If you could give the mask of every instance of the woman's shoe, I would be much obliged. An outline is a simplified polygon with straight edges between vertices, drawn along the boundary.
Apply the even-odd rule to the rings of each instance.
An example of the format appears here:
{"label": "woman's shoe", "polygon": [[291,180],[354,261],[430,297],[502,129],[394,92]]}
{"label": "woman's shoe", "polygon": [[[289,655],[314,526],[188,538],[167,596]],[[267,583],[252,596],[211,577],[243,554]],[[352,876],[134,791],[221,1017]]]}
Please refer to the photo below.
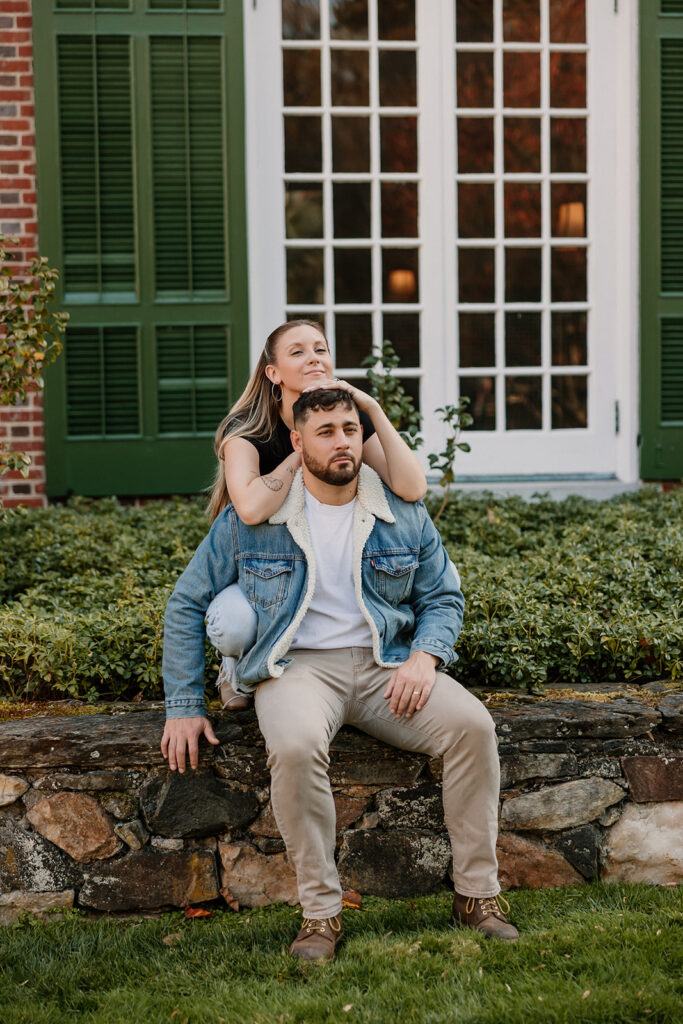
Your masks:
{"label": "woman's shoe", "polygon": [[237,661],[233,658],[223,656],[216,684],[219,691],[223,710],[236,711],[246,709],[251,705],[253,698],[238,692],[234,689],[233,682],[235,678],[235,665]]}

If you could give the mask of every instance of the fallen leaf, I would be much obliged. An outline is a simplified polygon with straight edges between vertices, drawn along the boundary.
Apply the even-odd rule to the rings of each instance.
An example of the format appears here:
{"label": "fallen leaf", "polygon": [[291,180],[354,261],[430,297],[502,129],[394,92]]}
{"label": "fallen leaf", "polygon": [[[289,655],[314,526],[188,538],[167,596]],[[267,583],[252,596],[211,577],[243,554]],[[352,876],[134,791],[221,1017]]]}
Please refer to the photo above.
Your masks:
{"label": "fallen leaf", "polygon": [[28,983],[29,979],[27,979],[21,983],[19,983],[19,987],[22,987]]}
{"label": "fallen leaf", "polygon": [[163,943],[169,946],[173,946],[179,943],[182,939],[182,933],[178,932],[179,933],[171,933],[166,936],[162,939]]}
{"label": "fallen leaf", "polygon": [[510,988],[509,984],[505,983],[505,987],[507,990],[507,991],[511,993],[512,991],[511,986]]}
{"label": "fallen leaf", "polygon": [[543,956],[550,952],[550,950],[546,949],[544,949],[540,951],[540,955]]}
{"label": "fallen leaf", "polygon": [[441,974],[440,976],[440,980],[444,980],[447,975],[447,970],[444,970]]}
{"label": "fallen leaf", "polygon": [[352,1008],[353,1004],[347,1004],[343,1007],[343,1011],[345,1012],[349,1012]]}
{"label": "fallen leaf", "polygon": [[542,969],[546,966],[542,963],[537,965],[532,969],[535,971]]}
{"label": "fallen leaf", "polygon": [[585,990],[582,996],[582,999],[586,999],[590,994],[590,990]]}
{"label": "fallen leaf", "polygon": [[605,931],[604,927],[600,926],[601,925],[597,925],[593,927],[595,928],[595,930]]}
{"label": "fallen leaf", "polygon": [[386,940],[389,936],[393,934],[393,932],[394,931],[390,930],[382,936],[382,941]]}
{"label": "fallen leaf", "polygon": [[538,1001],[543,1001],[543,997],[539,995],[538,997]]}
{"label": "fallen leaf", "polygon": [[189,906],[186,906],[184,912],[184,916],[189,919],[196,918],[200,918],[213,917],[213,911],[208,910],[201,908],[197,908]]}
{"label": "fallen leaf", "polygon": [[571,956],[570,954],[566,953],[564,955],[565,958],[570,958]]}
{"label": "fallen leaf", "polygon": [[483,975],[483,968],[480,966],[478,969],[478,973],[479,977],[482,977]]}
{"label": "fallen leaf", "polygon": [[171,1014],[171,1019],[173,1019],[176,1015],[180,1013],[179,1009],[175,1009]]}
{"label": "fallen leaf", "polygon": [[660,935],[662,930],[660,929],[659,928],[656,932],[656,935]]}
{"label": "fallen leaf", "polygon": [[342,907],[350,909],[361,909],[362,897],[356,890],[347,890],[342,893]]}
{"label": "fallen leaf", "polygon": [[132,698],[132,702],[138,703],[142,701],[143,697],[143,693],[144,692],[140,691]]}

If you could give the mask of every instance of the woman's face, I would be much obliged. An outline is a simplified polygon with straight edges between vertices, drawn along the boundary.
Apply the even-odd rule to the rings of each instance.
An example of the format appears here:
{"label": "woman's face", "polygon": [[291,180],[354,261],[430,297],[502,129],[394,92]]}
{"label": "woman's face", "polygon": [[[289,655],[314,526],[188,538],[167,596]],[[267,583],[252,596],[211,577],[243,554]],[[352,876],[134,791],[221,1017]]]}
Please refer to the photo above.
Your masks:
{"label": "woman's face", "polygon": [[283,395],[288,392],[297,397],[303,389],[334,376],[332,361],[325,339],[316,329],[307,325],[293,327],[279,338],[275,353],[276,362],[266,367],[266,373],[270,381],[281,386]]}

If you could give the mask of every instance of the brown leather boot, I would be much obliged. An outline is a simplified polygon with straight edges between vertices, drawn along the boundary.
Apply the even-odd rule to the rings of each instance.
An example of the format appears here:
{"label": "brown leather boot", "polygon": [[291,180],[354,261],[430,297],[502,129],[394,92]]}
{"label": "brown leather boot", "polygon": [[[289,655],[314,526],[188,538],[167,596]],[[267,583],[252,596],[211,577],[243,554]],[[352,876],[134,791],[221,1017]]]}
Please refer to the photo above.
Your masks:
{"label": "brown leather boot", "polygon": [[293,957],[311,961],[330,961],[334,959],[337,947],[340,943],[343,936],[342,919],[341,914],[328,919],[310,919],[304,918],[303,925],[296,938],[290,947],[290,952]]}
{"label": "brown leather boot", "polygon": [[[519,936],[517,929],[507,921],[505,914],[510,912],[509,904],[500,896],[478,898],[465,896],[455,892],[454,897],[451,918],[451,923],[479,931],[488,937],[498,938],[507,941],[516,941]],[[501,905],[501,900],[505,905],[505,913]]]}

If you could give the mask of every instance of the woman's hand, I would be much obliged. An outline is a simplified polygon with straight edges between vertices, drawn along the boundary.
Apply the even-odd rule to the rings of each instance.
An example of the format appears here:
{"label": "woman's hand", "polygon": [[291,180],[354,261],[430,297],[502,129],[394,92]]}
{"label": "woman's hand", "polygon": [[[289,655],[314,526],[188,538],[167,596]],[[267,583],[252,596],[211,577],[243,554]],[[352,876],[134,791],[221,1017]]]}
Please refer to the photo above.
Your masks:
{"label": "woman's hand", "polygon": [[304,388],[302,393],[309,391],[321,389],[339,389],[347,392],[356,405],[372,419],[373,411],[380,408],[378,402],[370,395],[346,381],[335,378],[325,380],[321,381]]}

